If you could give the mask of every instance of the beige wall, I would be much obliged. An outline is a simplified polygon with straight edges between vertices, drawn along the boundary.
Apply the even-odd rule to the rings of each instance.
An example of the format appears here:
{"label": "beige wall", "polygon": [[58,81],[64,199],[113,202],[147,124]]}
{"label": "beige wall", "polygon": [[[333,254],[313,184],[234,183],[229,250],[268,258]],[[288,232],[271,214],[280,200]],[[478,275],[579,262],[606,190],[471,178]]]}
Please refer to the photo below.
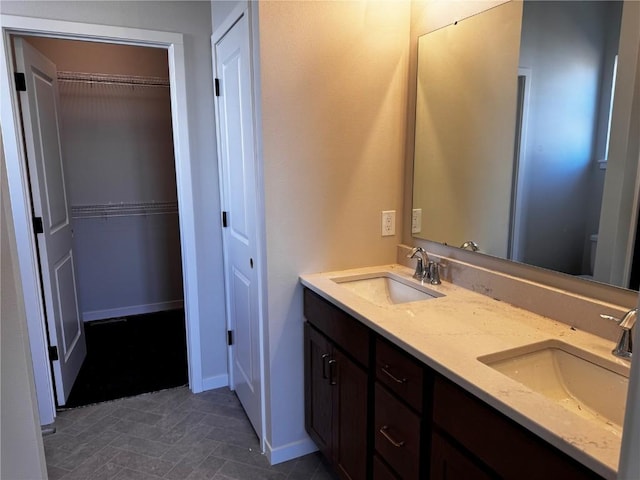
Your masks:
{"label": "beige wall", "polygon": [[0,478],[15,480],[32,480],[47,478],[44,454],[36,401],[32,365],[21,289],[16,262],[17,255],[6,180],[5,161],[0,138],[0,270],[0,309],[1,370],[0,399]]}
{"label": "beige wall", "polygon": [[168,57],[165,49],[67,40],[38,37],[29,37],[28,42],[56,64],[57,70],[62,71],[124,75],[154,76],[168,79]]}
{"label": "beige wall", "polygon": [[[403,184],[409,12],[409,2],[260,2],[259,9],[263,147],[268,269],[268,390],[269,404],[267,439],[273,448],[305,438],[303,405],[302,300],[298,276],[303,273],[395,262],[395,246],[400,241]],[[381,238],[381,210],[397,210],[397,235]]]}

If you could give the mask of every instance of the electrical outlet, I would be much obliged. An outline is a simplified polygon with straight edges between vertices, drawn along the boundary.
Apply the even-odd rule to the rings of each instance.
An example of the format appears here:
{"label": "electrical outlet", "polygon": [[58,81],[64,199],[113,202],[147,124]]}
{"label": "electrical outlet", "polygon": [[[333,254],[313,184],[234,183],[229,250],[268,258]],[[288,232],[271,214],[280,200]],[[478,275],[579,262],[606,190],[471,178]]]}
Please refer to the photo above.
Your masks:
{"label": "electrical outlet", "polygon": [[411,224],[412,226],[412,230],[411,228],[412,233],[420,233],[421,231],[422,215],[422,209],[418,208],[412,210],[412,220]]}
{"label": "electrical outlet", "polygon": [[396,210],[390,211],[382,211],[382,236],[390,236],[395,235],[395,220]]}

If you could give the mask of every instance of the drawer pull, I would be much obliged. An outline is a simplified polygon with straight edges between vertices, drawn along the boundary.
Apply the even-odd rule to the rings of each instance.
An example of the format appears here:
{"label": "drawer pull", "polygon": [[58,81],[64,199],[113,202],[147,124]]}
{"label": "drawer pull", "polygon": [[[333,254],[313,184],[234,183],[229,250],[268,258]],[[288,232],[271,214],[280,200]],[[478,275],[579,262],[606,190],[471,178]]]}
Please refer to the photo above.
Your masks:
{"label": "drawer pull", "polygon": [[326,369],[327,363],[327,358],[330,356],[328,355],[330,354],[326,353],[321,356],[322,362],[322,375],[323,379],[327,379],[328,378]]}
{"label": "drawer pull", "polygon": [[404,441],[399,441],[399,442],[394,439],[387,433],[388,427],[387,425],[383,425],[379,430],[379,431],[393,446],[398,448],[402,447],[405,443]]}
{"label": "drawer pull", "polygon": [[388,365],[386,365],[381,369],[383,373],[384,373],[389,377],[395,382],[399,384],[403,384],[407,382],[407,378],[404,378],[400,379],[395,376],[388,370],[391,367]]}
{"label": "drawer pull", "polygon": [[333,360],[329,360],[328,365],[329,363],[329,384],[332,385],[337,385],[337,382],[335,378],[335,366],[337,362],[335,359],[331,359]]}

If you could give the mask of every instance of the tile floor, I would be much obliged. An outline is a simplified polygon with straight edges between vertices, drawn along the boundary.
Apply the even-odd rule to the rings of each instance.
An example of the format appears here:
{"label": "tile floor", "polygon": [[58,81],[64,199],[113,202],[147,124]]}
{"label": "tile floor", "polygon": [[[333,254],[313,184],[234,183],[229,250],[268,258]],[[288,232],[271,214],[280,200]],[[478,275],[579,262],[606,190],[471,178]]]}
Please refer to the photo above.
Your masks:
{"label": "tile floor", "polygon": [[180,480],[231,480],[336,480],[318,453],[270,467],[267,458],[260,453],[258,440],[234,393],[225,388],[194,395],[185,387],[167,390],[60,412],[56,420],[56,433],[44,437],[45,452],[50,480],[146,480],[157,479]]}

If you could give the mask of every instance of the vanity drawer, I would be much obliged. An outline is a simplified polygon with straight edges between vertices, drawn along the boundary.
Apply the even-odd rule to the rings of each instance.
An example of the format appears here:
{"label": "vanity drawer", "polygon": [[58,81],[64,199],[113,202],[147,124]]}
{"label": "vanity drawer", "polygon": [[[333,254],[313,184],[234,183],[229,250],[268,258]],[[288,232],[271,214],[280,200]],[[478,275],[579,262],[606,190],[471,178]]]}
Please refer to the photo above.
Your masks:
{"label": "vanity drawer", "polygon": [[419,475],[420,459],[420,442],[421,418],[387,391],[380,383],[376,382],[375,387],[375,423],[374,427],[375,441],[375,450],[398,474],[398,476],[406,480],[417,479]]}
{"label": "vanity drawer", "polygon": [[364,366],[369,366],[370,330],[348,314],[305,287],[304,292],[304,315],[308,322],[326,335],[352,357]]}
{"label": "vanity drawer", "polygon": [[419,362],[409,355],[381,338],[376,338],[376,379],[406,402],[419,413],[422,411],[423,399],[424,377],[424,367]]}

